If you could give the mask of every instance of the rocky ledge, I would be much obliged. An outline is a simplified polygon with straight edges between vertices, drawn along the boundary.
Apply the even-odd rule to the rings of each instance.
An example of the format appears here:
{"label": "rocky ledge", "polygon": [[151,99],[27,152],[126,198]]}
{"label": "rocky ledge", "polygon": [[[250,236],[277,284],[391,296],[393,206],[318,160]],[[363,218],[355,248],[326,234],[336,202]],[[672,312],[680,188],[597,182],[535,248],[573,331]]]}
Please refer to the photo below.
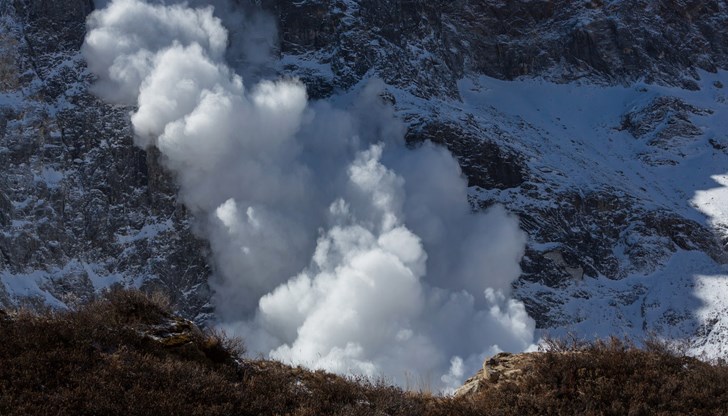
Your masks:
{"label": "rocky ledge", "polygon": [[520,382],[528,372],[533,369],[534,364],[539,353],[529,353],[515,354],[506,352],[502,352],[490,358],[485,361],[482,368],[476,374],[465,381],[464,385],[456,390],[453,395],[457,397],[470,396],[482,391],[486,387],[495,387],[504,385],[508,382]]}

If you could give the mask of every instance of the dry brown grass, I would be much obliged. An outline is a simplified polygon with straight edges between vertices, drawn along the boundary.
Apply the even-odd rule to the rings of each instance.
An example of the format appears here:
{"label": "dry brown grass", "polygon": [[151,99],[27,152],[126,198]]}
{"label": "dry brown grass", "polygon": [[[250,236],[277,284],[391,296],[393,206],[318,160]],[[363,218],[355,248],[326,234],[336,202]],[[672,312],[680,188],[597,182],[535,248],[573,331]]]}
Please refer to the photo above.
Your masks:
{"label": "dry brown grass", "polygon": [[176,321],[164,302],[133,291],[113,291],[101,299],[74,311],[34,313],[22,311],[0,320],[0,415],[315,415],[338,414],[363,415],[421,415],[468,414],[463,407],[449,400],[436,401],[421,395],[409,394],[398,388],[362,380],[352,380],[318,371],[314,372],[266,360],[245,361],[238,359],[243,350],[241,341],[213,332],[204,333],[196,329],[157,341],[150,337],[163,322]]}
{"label": "dry brown grass", "polygon": [[[381,383],[344,378],[323,372],[290,367],[274,361],[240,359],[243,343],[219,333],[204,332],[172,315],[163,299],[152,299],[138,292],[113,291],[101,299],[75,311],[34,313],[26,311],[0,316],[0,415],[408,415],[557,415],[724,414],[728,406],[728,370],[723,365],[711,365],[689,358],[677,356],[656,342],[643,351],[618,340],[582,345],[553,342],[549,353],[539,355],[532,371],[518,384],[502,384],[467,398],[454,399],[409,392]],[[161,327],[168,327],[171,321],[178,329],[174,336],[163,338]]]}
{"label": "dry brown grass", "polygon": [[728,367],[721,363],[711,364],[683,355],[657,340],[646,340],[644,348],[638,348],[628,341],[612,338],[605,341],[598,341],[590,343],[550,341],[546,353],[537,356],[533,370],[521,383],[486,389],[473,401],[490,404],[493,415],[723,415],[728,414]]}
{"label": "dry brown grass", "polygon": [[156,325],[172,317],[164,304],[149,298],[139,292],[112,291],[102,299],[73,312],[48,312],[41,314],[24,311],[0,323],[0,415],[123,414],[219,414],[236,397],[234,389],[237,376],[234,361],[240,350],[229,349],[231,343],[215,334],[207,334],[195,329],[190,331],[188,343],[171,347],[156,341],[146,334]]}

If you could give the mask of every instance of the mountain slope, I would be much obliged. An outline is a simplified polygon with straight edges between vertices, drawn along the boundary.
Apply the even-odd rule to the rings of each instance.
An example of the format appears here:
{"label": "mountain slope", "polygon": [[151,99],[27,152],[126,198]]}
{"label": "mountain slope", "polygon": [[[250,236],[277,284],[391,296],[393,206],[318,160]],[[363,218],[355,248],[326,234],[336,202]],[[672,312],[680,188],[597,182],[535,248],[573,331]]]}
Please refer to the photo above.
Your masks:
{"label": "mountain slope", "polygon": [[[408,141],[414,146],[425,139],[446,145],[458,158],[471,186],[471,201],[482,208],[498,201],[517,214],[531,239],[516,293],[546,333],[574,331],[586,337],[619,334],[638,336],[652,330],[669,337],[693,339],[696,353],[723,354],[721,340],[723,303],[718,293],[725,293],[726,215],[718,206],[725,197],[726,135],[726,71],[725,29],[726,7],[724,2],[671,3],[667,2],[392,2],[386,6],[309,1],[286,5],[278,3],[269,6],[279,13],[282,36],[279,72],[302,76],[314,93],[333,94],[356,87],[369,77],[383,78],[399,115],[409,123]],[[307,24],[313,16],[324,23]]]}
{"label": "mountain slope", "polygon": [[[724,1],[679,2],[561,1],[478,2],[412,1],[372,2],[307,0],[295,2],[257,1],[272,14],[280,31],[273,62],[263,60],[250,76],[296,76],[307,85],[309,96],[344,104],[374,77],[386,82],[386,98],[408,126],[407,141],[414,148],[427,139],[445,146],[456,155],[470,185],[469,196],[475,209],[500,203],[519,216],[530,240],[515,293],[544,332],[574,331],[585,337],[624,334],[636,336],[653,331],[672,339],[688,338],[695,353],[724,356],[726,272],[728,217],[725,206],[728,157],[728,39],[728,7]],[[74,305],[113,283],[166,291],[186,317],[204,319],[211,313],[207,280],[214,267],[208,263],[206,243],[195,238],[188,215],[175,198],[176,190],[154,151],[146,153],[133,146],[127,108],[103,104],[89,93],[90,79],[79,51],[85,33],[84,18],[93,8],[88,1],[67,2],[62,6],[46,1],[20,0],[0,2],[3,59],[0,63],[0,167],[0,258],[2,262],[0,303]],[[232,28],[230,59],[244,73],[253,59]],[[237,1],[233,6],[250,11],[257,2]]]}

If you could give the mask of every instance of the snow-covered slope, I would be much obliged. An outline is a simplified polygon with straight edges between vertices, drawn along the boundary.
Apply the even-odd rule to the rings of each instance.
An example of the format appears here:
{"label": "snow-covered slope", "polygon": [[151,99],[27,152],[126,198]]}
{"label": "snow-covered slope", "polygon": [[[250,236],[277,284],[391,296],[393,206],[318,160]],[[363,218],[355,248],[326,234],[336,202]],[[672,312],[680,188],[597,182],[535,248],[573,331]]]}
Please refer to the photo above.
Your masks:
{"label": "snow-covered slope", "polygon": [[[535,79],[506,82],[481,77],[460,82],[463,105],[455,104],[456,110],[471,114],[483,124],[492,124],[518,138],[518,150],[530,172],[539,172],[533,198],[508,190],[475,190],[472,195],[481,200],[498,201],[525,217],[547,213],[546,223],[563,215],[562,237],[555,239],[537,223],[531,231],[533,250],[564,271],[567,278],[555,286],[525,278],[518,291],[520,297],[533,305],[549,305],[544,331],[560,335],[570,330],[583,336],[627,335],[638,338],[651,331],[672,338],[688,338],[696,353],[705,352],[712,356],[726,353],[720,334],[726,325],[721,318],[728,304],[728,269],[724,266],[727,217],[724,202],[728,192],[723,179],[728,168],[728,113],[727,92],[720,86],[728,82],[728,72],[701,73],[700,89],[695,91],[637,83],[627,86],[604,87],[591,85],[553,84]],[[573,249],[592,237],[605,244],[601,259],[593,259]],[[597,204],[582,206],[576,215],[571,213],[569,195],[575,193],[608,201],[605,207]],[[571,251],[569,262],[553,253]]]}
{"label": "snow-covered slope", "polygon": [[[725,175],[728,168],[728,89],[723,46],[725,3],[667,5],[663,2],[500,2],[433,4],[398,2],[391,9],[352,4],[332,9],[316,0],[281,8],[282,54],[278,69],[281,73],[301,75],[317,92],[335,96],[350,94],[372,77],[381,77],[390,85],[385,98],[394,103],[399,115],[410,123],[408,139],[413,147],[425,139],[446,145],[458,157],[471,185],[471,203],[483,207],[498,202],[519,215],[531,239],[515,294],[524,301],[544,334],[576,333],[582,336],[626,335],[638,338],[652,332],[671,338],[688,340],[695,353],[719,354],[721,339],[726,255]],[[303,32],[300,27],[310,15],[325,16],[314,32]],[[327,25],[329,16],[346,15],[340,25]]]}
{"label": "snow-covered slope", "polygon": [[[389,90],[401,117],[412,121],[412,145],[424,138],[444,143],[460,156],[464,169],[471,177],[471,202],[482,207],[498,202],[519,215],[530,237],[528,254],[523,262],[524,273],[515,293],[525,304],[545,335],[559,336],[571,332],[587,338],[622,335],[637,339],[653,334],[686,341],[693,353],[713,357],[726,355],[724,311],[728,308],[728,269],[726,265],[726,172],[728,168],[728,91],[721,86],[728,83],[728,72],[701,73],[698,91],[638,82],[623,86],[595,85],[587,82],[558,84],[539,78],[504,81],[484,76],[467,77],[457,82],[462,100],[420,98],[393,86]],[[479,164],[479,145],[487,152],[494,147],[504,160],[495,163],[507,172],[490,176],[487,163]],[[519,170],[509,173],[508,163],[517,164]]]}

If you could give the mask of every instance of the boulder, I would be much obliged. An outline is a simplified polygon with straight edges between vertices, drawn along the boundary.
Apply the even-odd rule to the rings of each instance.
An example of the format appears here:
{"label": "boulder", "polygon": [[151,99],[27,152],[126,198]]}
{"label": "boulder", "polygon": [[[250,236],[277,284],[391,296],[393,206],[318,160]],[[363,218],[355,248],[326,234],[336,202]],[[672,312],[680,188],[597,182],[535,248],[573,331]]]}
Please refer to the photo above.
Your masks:
{"label": "boulder", "polygon": [[457,389],[453,395],[457,397],[469,396],[477,393],[487,387],[496,387],[505,385],[507,383],[518,383],[532,369],[536,359],[540,353],[527,353],[515,354],[506,352],[502,352],[486,360],[483,365],[482,369],[478,371],[475,375],[466,380],[463,386]]}

